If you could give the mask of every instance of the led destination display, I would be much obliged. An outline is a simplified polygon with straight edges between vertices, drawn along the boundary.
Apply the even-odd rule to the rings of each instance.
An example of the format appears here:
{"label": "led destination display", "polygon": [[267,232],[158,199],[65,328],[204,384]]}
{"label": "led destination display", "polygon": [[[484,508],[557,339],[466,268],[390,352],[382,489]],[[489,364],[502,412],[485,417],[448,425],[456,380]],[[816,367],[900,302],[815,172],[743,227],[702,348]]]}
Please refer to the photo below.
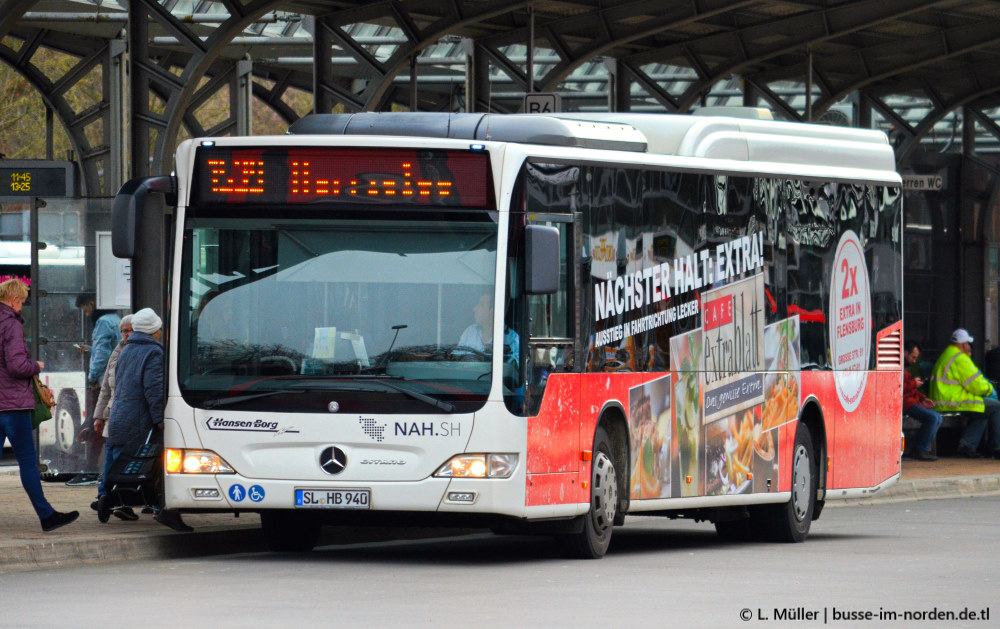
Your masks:
{"label": "led destination display", "polygon": [[197,154],[192,202],[201,205],[231,204],[316,203],[321,201],[406,204],[482,208],[489,204],[489,158],[486,152],[400,149],[370,149],[323,147],[295,148],[249,148],[199,147]]}

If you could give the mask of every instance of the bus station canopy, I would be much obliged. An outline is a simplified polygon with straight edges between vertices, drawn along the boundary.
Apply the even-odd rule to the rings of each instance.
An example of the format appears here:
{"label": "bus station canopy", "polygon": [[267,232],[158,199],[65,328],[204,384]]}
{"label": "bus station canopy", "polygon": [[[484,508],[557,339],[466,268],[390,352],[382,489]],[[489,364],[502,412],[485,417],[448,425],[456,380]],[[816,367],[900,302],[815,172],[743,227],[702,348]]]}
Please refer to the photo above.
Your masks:
{"label": "bus station canopy", "polygon": [[[127,124],[132,130],[132,174],[169,171],[168,156],[182,137],[242,133],[237,112],[212,117],[206,110],[210,97],[227,87],[234,102],[243,75],[254,97],[290,124],[313,109],[320,112],[393,110],[518,112],[550,101],[532,100],[536,94],[558,95],[561,111],[688,112],[705,106],[750,105],[771,107],[781,119],[881,128],[893,134],[899,162],[920,142],[946,146],[963,135],[955,112],[973,118],[977,152],[1000,148],[995,116],[1000,100],[1000,3],[989,0],[639,0],[612,3],[601,0],[441,0],[400,1],[331,0],[0,0],[0,56],[41,90],[73,136],[85,161],[114,143],[90,139],[83,129],[115,108],[113,93],[91,106],[74,105],[71,95],[80,81],[127,43],[133,90]],[[44,49],[70,55],[78,61],[63,69],[48,68],[37,52]],[[307,95],[308,106],[290,102],[294,91]],[[93,180],[100,167],[84,165]]]}

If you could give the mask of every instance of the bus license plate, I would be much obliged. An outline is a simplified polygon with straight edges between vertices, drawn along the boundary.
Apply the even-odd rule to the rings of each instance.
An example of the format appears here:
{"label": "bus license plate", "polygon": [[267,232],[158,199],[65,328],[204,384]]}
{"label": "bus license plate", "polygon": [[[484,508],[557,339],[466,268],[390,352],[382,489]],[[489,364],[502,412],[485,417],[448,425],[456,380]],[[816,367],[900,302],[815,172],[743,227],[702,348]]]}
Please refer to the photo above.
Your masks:
{"label": "bus license plate", "polygon": [[353,509],[370,509],[370,490],[366,489],[295,489],[295,503],[298,508]]}

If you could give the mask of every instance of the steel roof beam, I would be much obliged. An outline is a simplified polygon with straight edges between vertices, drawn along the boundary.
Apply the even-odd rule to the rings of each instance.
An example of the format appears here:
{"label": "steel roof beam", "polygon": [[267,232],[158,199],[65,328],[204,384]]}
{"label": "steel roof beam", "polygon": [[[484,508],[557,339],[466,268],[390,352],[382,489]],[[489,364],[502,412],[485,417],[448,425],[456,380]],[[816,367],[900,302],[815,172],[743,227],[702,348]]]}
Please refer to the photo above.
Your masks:
{"label": "steel roof beam", "polygon": [[[148,100],[144,79],[155,75],[150,68],[138,62],[136,57],[148,52],[148,16],[152,17],[156,23],[172,32],[191,47],[191,55],[177,80],[179,85],[169,93],[163,117],[165,124],[163,131],[155,134],[154,145],[150,146],[150,128],[144,125],[133,125],[133,135],[132,176],[140,176],[164,170],[176,143],[179,130],[188,110],[188,103],[196,93],[200,82],[228,42],[240,34],[259,17],[277,8],[278,0],[251,0],[245,4],[227,3],[231,16],[217,27],[204,43],[161,6],[147,0],[132,0],[130,7],[129,37],[131,52],[133,91],[133,107]],[[143,113],[146,118],[156,118],[147,107]]]}
{"label": "steel roof beam", "polygon": [[[0,46],[0,57],[12,67],[39,92],[44,103],[54,111],[66,127],[72,149],[77,155],[84,155],[89,147],[80,127],[69,123],[76,118],[76,114],[61,93],[53,93],[52,89],[53,83],[39,68],[30,62],[33,56],[20,54],[23,50],[15,52],[7,46]],[[83,183],[81,187],[81,193],[86,194],[88,187]]]}
{"label": "steel roof beam", "polygon": [[[864,73],[856,73],[830,90],[825,98],[817,104],[822,107],[827,107],[852,92],[892,77],[897,77],[926,67],[934,63],[963,55],[1000,42],[1000,21],[953,29],[917,38],[857,51],[855,55],[864,58]],[[905,49],[908,63],[900,65],[897,56]],[[891,54],[895,62],[881,61]],[[827,65],[824,61],[819,61],[819,65]],[[949,44],[953,39],[955,44]]]}
{"label": "steel roof beam", "polygon": [[[443,6],[449,12],[437,18],[422,19],[427,25],[422,28],[412,14],[405,10],[407,5],[392,1],[325,15],[316,20],[341,33],[338,39],[344,49],[369,68],[374,75],[359,98],[363,103],[362,108],[368,112],[382,107],[397,75],[409,69],[410,59],[448,34],[528,6],[531,0],[512,2],[501,0],[475,7],[475,11],[462,10],[462,5],[457,0]],[[375,19],[370,11],[374,6],[386,9],[380,16],[391,19],[406,36],[407,42],[398,46],[384,63],[377,62],[369,52],[355,41],[339,27],[346,24]],[[499,51],[489,53],[492,58],[501,57]],[[425,15],[428,7],[420,7]]]}
{"label": "steel roof beam", "polygon": [[[833,8],[797,14],[791,17],[761,22],[734,32],[723,33],[632,56],[628,59],[638,65],[659,61],[665,63],[686,55],[700,60],[705,52],[733,50],[752,51],[749,55],[743,52],[714,65],[708,64],[699,72],[704,80],[688,87],[677,99],[685,112],[718,80],[730,74],[737,74],[754,65],[763,63],[784,54],[803,54],[811,46],[857,32],[868,27],[941,4],[944,0],[882,0],[877,3],[861,0]],[[778,44],[761,46],[754,41],[769,41],[779,38]]]}
{"label": "steel roof beam", "polygon": [[[581,44],[576,50],[577,56],[563,55],[563,62],[550,70],[542,79],[542,91],[553,91],[571,73],[585,63],[598,56],[612,54],[615,49],[707,18],[755,4],[756,0],[718,0],[714,2],[694,2],[687,5],[660,5],[656,13],[676,8],[678,15],[669,15],[644,23],[638,28],[623,26],[615,29],[607,18],[608,9],[595,12],[604,30],[603,38]],[[556,30],[555,25],[546,25],[547,29]],[[634,67],[640,66],[629,59],[630,65]]]}
{"label": "steel roof beam", "polygon": [[37,0],[0,0],[0,41],[17,25],[22,21],[22,17],[30,8],[36,4]]}

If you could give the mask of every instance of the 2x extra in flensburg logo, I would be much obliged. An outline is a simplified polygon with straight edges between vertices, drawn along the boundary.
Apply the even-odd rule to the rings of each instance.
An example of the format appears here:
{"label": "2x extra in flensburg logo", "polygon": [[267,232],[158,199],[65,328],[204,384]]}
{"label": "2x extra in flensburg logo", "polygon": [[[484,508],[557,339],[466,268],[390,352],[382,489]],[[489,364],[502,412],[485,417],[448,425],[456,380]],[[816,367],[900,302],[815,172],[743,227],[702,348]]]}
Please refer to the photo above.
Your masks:
{"label": "2x extra in flensburg logo", "polygon": [[837,393],[843,408],[850,413],[858,407],[866,387],[871,349],[872,324],[871,303],[871,291],[867,265],[862,244],[857,234],[848,229],[839,241],[832,271],[830,290],[829,328],[831,356]]}

